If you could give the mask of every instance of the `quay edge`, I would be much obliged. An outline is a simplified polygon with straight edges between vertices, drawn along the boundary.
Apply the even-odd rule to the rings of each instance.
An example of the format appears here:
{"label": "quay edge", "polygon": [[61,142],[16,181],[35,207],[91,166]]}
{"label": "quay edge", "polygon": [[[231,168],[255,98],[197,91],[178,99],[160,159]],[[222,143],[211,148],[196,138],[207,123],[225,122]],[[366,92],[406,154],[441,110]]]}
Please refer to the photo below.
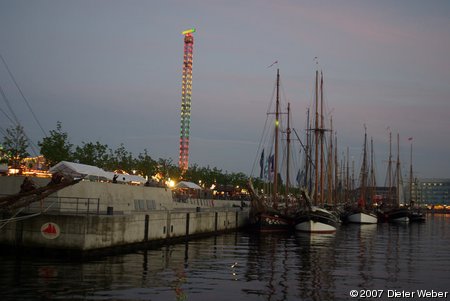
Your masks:
{"label": "quay edge", "polygon": [[[47,254],[68,254],[80,256],[103,253],[111,253],[120,250],[152,245],[159,245],[167,243],[181,241],[195,237],[213,235],[242,228],[248,225],[249,212],[246,208],[236,206],[241,202],[210,200],[190,200],[180,203],[173,200],[171,191],[163,188],[86,181],[82,181],[76,185],[62,189],[39,204],[34,204],[15,217],[30,217],[6,223],[0,229],[0,249],[42,251]],[[12,194],[12,190],[17,192],[21,182],[20,178],[0,177],[1,194]],[[1,221],[8,220],[12,215],[2,212]]]}

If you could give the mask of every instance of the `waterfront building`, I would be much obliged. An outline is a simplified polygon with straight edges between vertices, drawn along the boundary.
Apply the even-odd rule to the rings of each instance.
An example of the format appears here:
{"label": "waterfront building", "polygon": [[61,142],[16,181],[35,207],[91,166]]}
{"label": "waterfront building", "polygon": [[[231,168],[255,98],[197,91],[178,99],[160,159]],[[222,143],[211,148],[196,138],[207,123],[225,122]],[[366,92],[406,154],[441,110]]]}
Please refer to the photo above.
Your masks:
{"label": "waterfront building", "polygon": [[422,204],[433,205],[450,205],[450,178],[425,178],[419,179],[412,185],[412,195],[413,199],[417,199],[417,203],[418,202]]}

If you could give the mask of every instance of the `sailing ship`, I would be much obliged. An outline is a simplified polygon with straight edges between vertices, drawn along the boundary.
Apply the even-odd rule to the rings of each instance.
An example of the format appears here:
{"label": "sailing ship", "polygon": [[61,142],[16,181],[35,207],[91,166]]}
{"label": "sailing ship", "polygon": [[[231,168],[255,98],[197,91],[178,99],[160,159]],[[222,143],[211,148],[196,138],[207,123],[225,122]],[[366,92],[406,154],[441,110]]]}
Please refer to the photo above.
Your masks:
{"label": "sailing ship", "polygon": [[[417,222],[425,222],[426,220],[425,214],[421,211],[419,204],[415,203],[413,199],[413,174],[412,153],[412,142],[411,142],[410,149],[410,167],[409,188],[409,208],[410,206],[409,221],[410,223]],[[415,186],[417,190],[417,183],[415,183]],[[410,141],[412,141],[412,138],[409,138],[409,142]],[[417,199],[417,194],[416,197]]]}
{"label": "sailing ship", "polygon": [[[379,212],[379,217],[386,221],[396,223],[408,223],[409,221],[410,211],[408,207],[404,206],[400,206],[401,199],[403,198],[403,190],[402,183],[400,166],[399,147],[399,134],[397,134],[397,158],[395,176],[395,186],[393,186],[392,181],[392,173],[391,169],[392,165],[392,160],[391,143],[392,137],[390,132],[389,137],[389,150],[388,173],[387,177],[388,183],[388,194],[382,207]],[[393,192],[396,192],[394,197]]]}
{"label": "sailing ship", "polygon": [[[324,135],[326,130],[324,127],[323,100],[323,76],[321,73],[321,80],[320,89],[321,93],[320,116],[320,125],[319,122],[318,71],[316,69],[315,92],[315,127],[310,130],[314,133],[314,163],[310,160],[306,160],[306,171],[311,169],[307,166],[311,164],[314,169],[314,188],[312,198],[305,187],[301,192],[301,199],[304,205],[298,211],[295,218],[295,229],[298,231],[312,233],[334,233],[340,223],[338,215],[331,211],[325,208],[324,199],[325,189],[324,180],[325,174],[324,169],[325,165],[324,158]],[[327,193],[331,195],[331,190],[329,187]]]}
{"label": "sailing ship", "polygon": [[[280,109],[280,76],[279,69],[277,69],[276,88],[275,120],[273,129],[274,139],[274,145],[273,143],[274,152],[273,156],[270,156],[270,163],[271,185],[270,194],[265,196],[258,194],[253,186],[252,180],[250,178],[248,185],[251,198],[250,221],[251,226],[257,230],[262,232],[275,231],[287,231],[292,227],[293,219],[292,214],[290,214],[290,206],[292,203],[288,194],[289,188],[289,169],[287,167],[286,192],[285,196],[281,197],[278,192],[279,168],[278,160],[279,155],[280,117],[281,114]],[[290,140],[289,136],[290,132],[288,121],[287,132],[287,158],[289,158],[289,144]],[[261,168],[261,178],[263,173],[264,157],[264,149],[261,154],[261,158],[260,162]],[[288,120],[289,120],[289,104],[288,106]],[[287,166],[289,165],[289,159],[287,159]]]}
{"label": "sailing ship", "polygon": [[[367,192],[367,181],[368,177],[367,168],[367,132],[365,127],[364,143],[363,150],[363,157],[360,174],[359,198],[357,202],[356,206],[352,206],[347,209],[347,213],[345,217],[345,221],[349,223],[366,224],[376,224],[378,220],[376,214],[369,208],[366,200]],[[373,157],[373,151],[372,153],[372,159]],[[373,159],[372,162],[373,165]]]}

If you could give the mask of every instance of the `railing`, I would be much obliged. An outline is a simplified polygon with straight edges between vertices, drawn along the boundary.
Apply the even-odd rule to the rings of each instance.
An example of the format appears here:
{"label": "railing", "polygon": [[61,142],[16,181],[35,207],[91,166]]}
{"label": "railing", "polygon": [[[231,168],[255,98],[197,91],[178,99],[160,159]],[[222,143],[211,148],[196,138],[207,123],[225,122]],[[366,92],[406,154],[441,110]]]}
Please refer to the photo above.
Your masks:
{"label": "railing", "polygon": [[104,213],[100,211],[100,198],[69,197],[53,197],[51,196],[46,198],[41,202],[31,204],[27,207],[27,211],[31,212],[35,212],[37,210],[42,210],[46,212],[55,212],[79,215],[85,215],[94,214],[92,215],[106,214],[106,210]]}

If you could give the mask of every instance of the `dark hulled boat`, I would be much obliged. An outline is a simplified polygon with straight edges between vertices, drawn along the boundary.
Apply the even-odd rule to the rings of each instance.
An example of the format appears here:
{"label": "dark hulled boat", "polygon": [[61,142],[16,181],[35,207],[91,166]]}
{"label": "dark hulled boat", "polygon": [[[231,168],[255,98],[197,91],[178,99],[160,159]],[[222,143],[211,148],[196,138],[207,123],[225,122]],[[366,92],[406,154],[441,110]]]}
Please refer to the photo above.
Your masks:
{"label": "dark hulled boat", "polygon": [[[273,175],[272,180],[272,188],[271,193],[267,197],[259,196],[253,186],[251,179],[249,181],[249,190],[251,198],[250,223],[252,228],[260,232],[283,231],[289,230],[292,226],[293,218],[288,213],[288,199],[287,194],[285,197],[286,201],[286,205],[283,209],[279,205],[282,200],[278,193],[278,156],[280,125],[279,119],[280,113],[280,103],[279,96],[280,78],[279,69],[277,69],[276,88],[276,99],[275,114],[274,112],[275,119],[273,131],[274,143],[273,142],[274,153],[272,160]],[[263,167],[264,160],[263,156],[264,152],[261,153],[261,170]],[[287,140],[289,143],[289,122],[288,120]],[[287,148],[287,157],[289,157],[289,145]],[[289,167],[289,161],[285,164]],[[290,190],[286,187],[286,193]]]}
{"label": "dark hulled boat", "polygon": [[305,207],[297,212],[295,219],[295,230],[297,231],[311,233],[332,233],[336,232],[336,230],[340,223],[340,217],[333,212],[323,208],[317,206],[311,205],[311,201],[305,190],[301,190],[302,197],[306,203]]}
{"label": "dark hulled boat", "polygon": [[410,211],[409,218],[409,222],[412,223],[414,222],[419,223],[425,222],[426,220],[425,214],[419,210],[415,210],[411,209]]}
{"label": "dark hulled boat", "polygon": [[[334,233],[340,223],[340,219],[338,215],[324,207],[324,196],[325,192],[324,173],[324,132],[330,130],[324,129],[323,112],[323,75],[321,75],[321,82],[320,89],[321,93],[320,114],[320,119],[319,116],[318,78],[319,80],[318,70],[316,70],[315,91],[315,125],[313,129],[310,129],[314,134],[315,141],[313,145],[315,151],[314,164],[312,164],[312,160],[307,160],[306,165],[314,166],[314,189],[313,193],[314,197],[312,200],[305,189],[301,190],[302,197],[301,200],[305,205],[298,211],[295,220],[295,231],[311,233]],[[306,169],[309,170],[308,166]]]}
{"label": "dark hulled boat", "polygon": [[405,207],[398,207],[390,210],[386,212],[388,221],[390,222],[397,223],[408,223],[410,220],[410,212],[409,208]]}

